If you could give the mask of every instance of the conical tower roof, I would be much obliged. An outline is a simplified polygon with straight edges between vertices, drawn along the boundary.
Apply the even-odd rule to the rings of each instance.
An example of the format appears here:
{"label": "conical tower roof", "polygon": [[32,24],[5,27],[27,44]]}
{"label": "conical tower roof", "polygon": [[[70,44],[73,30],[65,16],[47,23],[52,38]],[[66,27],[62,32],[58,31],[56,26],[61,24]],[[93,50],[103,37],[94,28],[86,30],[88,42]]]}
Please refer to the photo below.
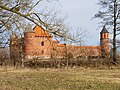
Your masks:
{"label": "conical tower roof", "polygon": [[11,39],[16,39],[17,37],[16,33],[14,32],[12,32]]}
{"label": "conical tower roof", "polygon": [[100,33],[109,33],[105,26],[104,26]]}

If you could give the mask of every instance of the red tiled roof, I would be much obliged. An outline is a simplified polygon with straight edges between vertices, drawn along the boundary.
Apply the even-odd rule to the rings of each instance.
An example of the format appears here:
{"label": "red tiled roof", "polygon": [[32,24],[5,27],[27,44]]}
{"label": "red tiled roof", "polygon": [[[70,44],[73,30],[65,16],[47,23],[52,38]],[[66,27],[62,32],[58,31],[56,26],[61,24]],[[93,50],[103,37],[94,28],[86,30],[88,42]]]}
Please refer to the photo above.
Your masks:
{"label": "red tiled roof", "polygon": [[75,46],[73,47],[80,48],[100,48],[100,46]]}
{"label": "red tiled roof", "polygon": [[58,47],[64,47],[66,45],[62,44],[58,44]]}
{"label": "red tiled roof", "polygon": [[59,41],[51,41],[54,43],[59,43]]}

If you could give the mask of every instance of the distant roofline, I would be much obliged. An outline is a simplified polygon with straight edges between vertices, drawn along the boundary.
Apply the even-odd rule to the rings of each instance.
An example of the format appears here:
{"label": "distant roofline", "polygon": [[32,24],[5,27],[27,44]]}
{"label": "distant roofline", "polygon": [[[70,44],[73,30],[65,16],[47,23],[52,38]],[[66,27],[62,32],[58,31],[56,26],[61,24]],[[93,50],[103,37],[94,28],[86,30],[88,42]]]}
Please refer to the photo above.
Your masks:
{"label": "distant roofline", "polygon": [[73,47],[80,48],[100,48],[100,46],[75,46]]}
{"label": "distant roofline", "polygon": [[23,32],[26,33],[34,33],[36,32],[31,32],[27,31],[29,32]]}

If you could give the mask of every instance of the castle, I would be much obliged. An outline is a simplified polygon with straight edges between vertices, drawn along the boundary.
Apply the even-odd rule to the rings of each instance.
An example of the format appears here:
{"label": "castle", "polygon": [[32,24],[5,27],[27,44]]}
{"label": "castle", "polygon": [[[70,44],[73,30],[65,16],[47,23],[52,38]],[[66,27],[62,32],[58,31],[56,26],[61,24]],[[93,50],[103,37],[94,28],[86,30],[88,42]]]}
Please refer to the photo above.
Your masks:
{"label": "castle", "polygon": [[[71,57],[76,58],[80,57],[89,58],[104,57],[109,56],[110,50],[109,33],[105,27],[105,25],[103,28],[100,33],[100,46],[77,46],[66,44],[62,44],[58,42],[60,41],[56,41],[52,40],[52,36],[46,31],[42,28],[38,26],[36,26],[32,29],[34,30],[30,32],[26,32],[24,33],[23,44],[24,42],[23,47],[23,52],[26,59],[31,59],[35,58],[42,59],[59,58],[64,58],[68,56]],[[14,37],[11,38],[10,43],[10,52],[11,54],[16,51],[12,49],[16,47],[15,44],[17,41],[14,35]],[[17,46],[19,46],[18,44]]]}

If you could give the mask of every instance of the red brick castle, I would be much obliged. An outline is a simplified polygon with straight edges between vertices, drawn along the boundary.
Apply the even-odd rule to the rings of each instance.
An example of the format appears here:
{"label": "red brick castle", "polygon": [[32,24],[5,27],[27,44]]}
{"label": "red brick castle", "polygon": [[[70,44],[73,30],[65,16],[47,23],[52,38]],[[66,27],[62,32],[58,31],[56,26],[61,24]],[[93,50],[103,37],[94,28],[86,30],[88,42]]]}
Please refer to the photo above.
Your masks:
{"label": "red brick castle", "polygon": [[[42,28],[38,26],[35,26],[33,30],[34,31],[29,32],[25,32],[24,35],[24,37],[23,42],[24,40],[23,49],[25,58],[29,59],[38,58],[42,59],[59,58],[63,58],[67,56],[65,55],[70,55],[75,58],[82,57],[86,58],[99,57],[104,57],[109,56],[110,50],[109,33],[105,27],[105,25],[103,28],[101,32],[100,33],[100,46],[76,46],[65,44],[60,44],[59,41],[56,41],[52,40],[52,36],[46,31]],[[10,47],[11,49],[15,47],[14,46],[15,42],[16,42],[14,38],[12,38],[10,42]],[[15,52],[11,50],[11,54],[13,52]]]}

